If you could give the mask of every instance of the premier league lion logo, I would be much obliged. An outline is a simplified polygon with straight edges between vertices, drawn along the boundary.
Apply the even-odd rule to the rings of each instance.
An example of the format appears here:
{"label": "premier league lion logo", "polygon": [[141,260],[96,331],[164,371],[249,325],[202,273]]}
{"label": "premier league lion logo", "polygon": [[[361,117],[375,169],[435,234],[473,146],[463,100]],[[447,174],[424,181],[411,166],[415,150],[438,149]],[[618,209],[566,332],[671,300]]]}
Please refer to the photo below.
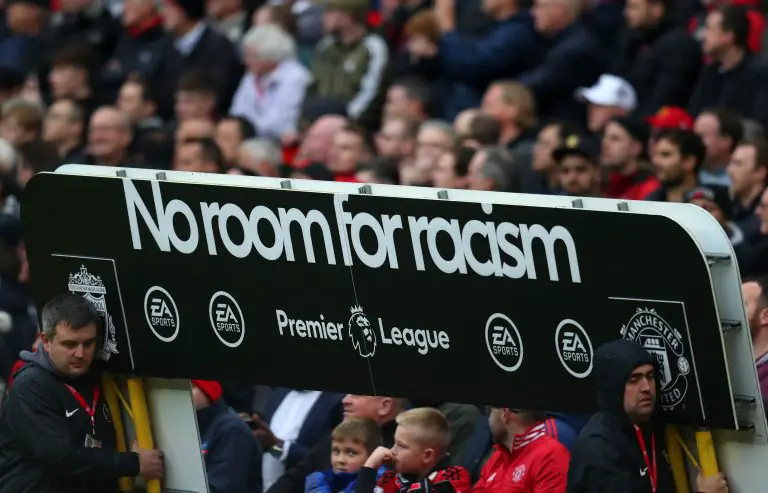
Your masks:
{"label": "premier league lion logo", "polygon": [[363,311],[362,307],[358,306],[354,306],[350,309],[352,314],[349,320],[349,337],[353,343],[353,347],[357,350],[361,357],[368,358],[373,356],[375,352],[377,343],[375,332],[368,318]]}

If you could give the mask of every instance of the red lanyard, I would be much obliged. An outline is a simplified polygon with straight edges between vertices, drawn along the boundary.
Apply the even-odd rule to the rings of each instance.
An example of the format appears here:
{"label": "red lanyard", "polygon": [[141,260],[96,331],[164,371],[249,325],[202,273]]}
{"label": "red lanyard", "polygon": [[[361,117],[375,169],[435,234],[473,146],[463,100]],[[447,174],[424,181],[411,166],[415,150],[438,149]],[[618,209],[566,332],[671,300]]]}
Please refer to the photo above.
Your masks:
{"label": "red lanyard", "polygon": [[65,385],[89,417],[92,425],[92,433],[95,437],[95,414],[100,392],[98,385],[93,387],[93,402],[91,406],[89,406],[81,394],[76,389],[66,383]]}
{"label": "red lanyard", "polygon": [[640,428],[636,425],[634,425],[636,435],[647,469],[647,473],[650,479],[653,493],[655,493],[657,488],[657,469],[655,449],[655,435],[651,433],[652,457],[652,461],[649,461],[648,451]]}

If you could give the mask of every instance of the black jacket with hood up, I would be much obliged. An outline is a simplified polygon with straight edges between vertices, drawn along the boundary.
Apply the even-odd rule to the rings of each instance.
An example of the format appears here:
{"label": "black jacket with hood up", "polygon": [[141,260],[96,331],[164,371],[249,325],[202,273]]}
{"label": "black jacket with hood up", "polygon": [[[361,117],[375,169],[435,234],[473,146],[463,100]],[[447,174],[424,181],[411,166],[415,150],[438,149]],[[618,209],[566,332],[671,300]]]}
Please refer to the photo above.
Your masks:
{"label": "black jacket with hood up", "polygon": [[[626,382],[632,371],[642,365],[654,363],[651,355],[638,344],[624,340],[619,340],[604,345],[596,351],[593,374],[598,388],[598,399],[599,411],[592,416],[580,433],[572,449],[567,484],[567,493],[653,493],[649,474],[643,471],[646,466],[632,423],[624,410],[624,391]],[[657,493],[674,493],[675,489],[670,465],[666,455],[663,429],[654,429],[656,451]],[[651,425],[646,425],[643,435],[651,461]]]}
{"label": "black jacket with hood up", "polygon": [[23,351],[20,358],[28,363],[17,374],[0,418],[0,493],[117,493],[117,478],[137,476],[139,472],[138,456],[133,452],[122,453],[116,452],[115,433],[108,407],[104,398],[100,396],[95,409],[95,425],[96,439],[102,443],[102,448],[85,448],[85,438],[92,428],[90,418],[66,386],[65,382],[77,390],[90,406],[95,384],[99,382],[99,373],[93,370],[78,380],[67,379],[56,371],[46,351],[42,347],[35,353]]}

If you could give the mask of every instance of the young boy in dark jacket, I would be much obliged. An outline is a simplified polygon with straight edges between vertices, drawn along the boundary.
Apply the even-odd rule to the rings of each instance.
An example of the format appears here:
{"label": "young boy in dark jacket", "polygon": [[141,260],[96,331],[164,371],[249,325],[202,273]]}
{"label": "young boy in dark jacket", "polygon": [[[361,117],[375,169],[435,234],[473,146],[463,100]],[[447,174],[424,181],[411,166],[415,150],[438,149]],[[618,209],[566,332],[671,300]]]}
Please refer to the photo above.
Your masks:
{"label": "young boy in dark jacket", "polygon": [[[305,487],[305,493],[354,493],[358,474],[363,465],[375,449],[381,445],[382,441],[381,429],[373,420],[366,418],[350,418],[339,424],[332,432],[331,469],[312,473],[306,478]],[[383,473],[384,469],[380,467],[379,476]]]}
{"label": "young boy in dark jacket", "polygon": [[[398,426],[395,432],[395,443],[392,449],[378,447],[367,460],[358,477],[355,493],[414,493],[418,491],[422,493],[434,492],[443,493],[467,493],[471,488],[469,472],[461,466],[447,466],[447,451],[451,436],[449,423],[441,412],[435,408],[423,407],[409,410],[398,415],[396,419]],[[391,464],[394,468],[386,471],[377,481],[376,472],[383,464]]]}

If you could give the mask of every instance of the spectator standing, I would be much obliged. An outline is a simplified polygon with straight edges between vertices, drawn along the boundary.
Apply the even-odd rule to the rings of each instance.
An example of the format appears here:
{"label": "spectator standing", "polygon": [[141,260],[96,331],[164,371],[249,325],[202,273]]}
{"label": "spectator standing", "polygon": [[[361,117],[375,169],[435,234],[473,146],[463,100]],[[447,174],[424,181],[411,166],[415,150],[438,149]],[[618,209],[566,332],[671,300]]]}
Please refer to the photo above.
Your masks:
{"label": "spectator standing", "polygon": [[[567,493],[621,493],[630,491],[640,493],[673,493],[675,489],[670,463],[666,460],[664,433],[655,420],[657,401],[657,378],[653,357],[641,345],[625,340],[618,340],[602,345],[595,353],[593,374],[598,391],[598,412],[594,414],[582,430],[571,452],[571,461],[568,473]],[[697,479],[697,491],[725,493],[728,488],[722,475]]]}
{"label": "spectator standing", "polygon": [[205,16],[205,0],[163,0],[163,27],[171,35],[165,45],[163,55],[157,70],[151,80],[158,89],[160,96],[159,115],[165,119],[170,119],[173,113],[173,99],[180,77],[184,74],[195,71],[217,75],[217,100],[216,109],[219,114],[226,114],[243,71],[239,56],[231,42],[206,24],[203,20]]}
{"label": "spectator standing", "polygon": [[325,6],[324,19],[325,35],[318,43],[313,54],[311,68],[314,79],[307,99],[320,98],[345,108],[348,117],[366,126],[377,127],[380,120],[380,112],[386,86],[384,82],[389,59],[388,50],[385,42],[379,35],[367,32],[365,18],[368,8],[368,0],[329,0]]}
{"label": "spectator standing", "polygon": [[101,67],[100,80],[100,99],[106,103],[113,102],[117,96],[118,92],[129,77],[137,77],[143,79],[148,79],[158,70],[167,41],[163,27],[163,22],[158,10],[158,3],[151,0],[125,0],[121,21],[122,25],[121,33],[114,52],[107,62]]}
{"label": "spectator standing", "polygon": [[192,380],[192,398],[196,413],[205,467],[210,493],[261,493],[261,479],[259,459],[261,452],[259,444],[246,424],[227,404],[222,398],[222,387],[218,382],[203,380]]}
{"label": "spectator standing", "polygon": [[674,18],[674,2],[670,0],[627,0],[625,15],[627,26],[622,43],[622,47],[615,60],[612,72],[630,82],[636,91],[640,104],[635,112],[640,116],[645,117],[655,114],[662,106],[685,106],[695,83],[701,64],[701,55],[699,46],[683,26],[678,24]]}
{"label": "spectator standing", "polygon": [[648,125],[640,120],[632,117],[621,117],[613,119],[606,125],[602,140],[601,153],[601,164],[609,171],[608,182],[603,190],[607,197],[634,200],[642,200],[659,187],[660,183],[651,171],[650,166],[647,162],[645,148],[650,136]]}
{"label": "spectator standing", "polygon": [[659,188],[646,197],[646,200],[673,202],[683,202],[686,193],[699,185],[698,177],[706,151],[704,145],[699,137],[690,130],[666,129],[657,133],[652,160],[658,180],[662,184]]}
{"label": "spectator standing", "polygon": [[768,179],[768,144],[762,139],[741,142],[733,152],[727,171],[730,181],[730,194],[733,199],[732,219],[745,234],[745,240],[749,243],[753,243],[759,235],[759,220],[756,211]]}
{"label": "spectator standing", "polygon": [[546,39],[547,50],[543,60],[539,65],[520,76],[518,81],[529,87],[534,94],[539,117],[543,119],[554,118],[577,119],[582,121],[585,107],[573,98],[576,88],[593,86],[606,67],[607,59],[602,47],[589,30],[579,19],[582,12],[583,2],[576,0],[535,0],[532,11],[537,32]]}
{"label": "spectator standing", "polygon": [[62,99],[52,104],[45,116],[42,136],[44,140],[56,146],[62,164],[75,163],[83,159],[83,141],[85,122],[85,115],[83,110],[75,101],[68,99]]}
{"label": "spectator standing", "polygon": [[308,86],[311,82],[311,74],[296,58],[296,48],[293,38],[274,23],[252,28],[246,35],[243,41],[245,61],[249,72],[244,75],[235,94],[229,114],[246,118],[255,128],[257,135],[279,141],[284,138],[293,141],[297,132],[302,103]]}
{"label": "spectator standing", "polygon": [[442,34],[438,46],[441,76],[453,82],[446,100],[444,115],[448,120],[453,120],[460,111],[478,106],[488,85],[499,79],[512,79],[534,68],[544,55],[544,46],[536,35],[531,15],[528,11],[520,8],[519,0],[498,0],[482,2],[483,10],[494,21],[487,33],[480,36],[470,37],[457,31],[455,5],[457,0],[436,0],[434,10],[435,17]]}
{"label": "spectator standing", "polygon": [[[12,0],[5,3],[5,14],[0,21],[0,67],[7,70],[21,74],[36,70],[42,53],[39,36],[45,25],[45,17],[49,4],[43,0]],[[5,74],[0,74],[0,79],[4,79]]]}
{"label": "spectator standing", "polygon": [[742,6],[726,5],[710,12],[707,18],[703,44],[703,52],[713,60],[702,69],[687,109],[691,115],[697,116],[707,108],[724,107],[736,112],[743,118],[754,118],[765,123],[766,113],[755,100],[762,101],[760,98],[765,91],[766,78],[755,65],[755,60],[748,46],[749,23],[747,11]]}
{"label": "spectator standing", "polygon": [[0,493],[16,493],[38,491],[59,491],[65,493],[109,493],[117,491],[117,478],[141,475],[146,479],[162,478],[164,467],[161,451],[134,448],[133,452],[116,452],[115,432],[100,386],[100,369],[93,365],[97,336],[102,322],[90,304],[82,297],[68,293],[54,298],[45,305],[42,314],[43,345],[36,353],[23,352],[22,357],[27,363],[17,376],[0,419]]}
{"label": "spectator standing", "polygon": [[727,187],[731,183],[726,170],[733,152],[743,136],[743,123],[737,114],[725,108],[715,108],[703,111],[696,119],[694,123],[694,130],[704,143],[706,150],[704,162],[698,178],[701,183]]}

